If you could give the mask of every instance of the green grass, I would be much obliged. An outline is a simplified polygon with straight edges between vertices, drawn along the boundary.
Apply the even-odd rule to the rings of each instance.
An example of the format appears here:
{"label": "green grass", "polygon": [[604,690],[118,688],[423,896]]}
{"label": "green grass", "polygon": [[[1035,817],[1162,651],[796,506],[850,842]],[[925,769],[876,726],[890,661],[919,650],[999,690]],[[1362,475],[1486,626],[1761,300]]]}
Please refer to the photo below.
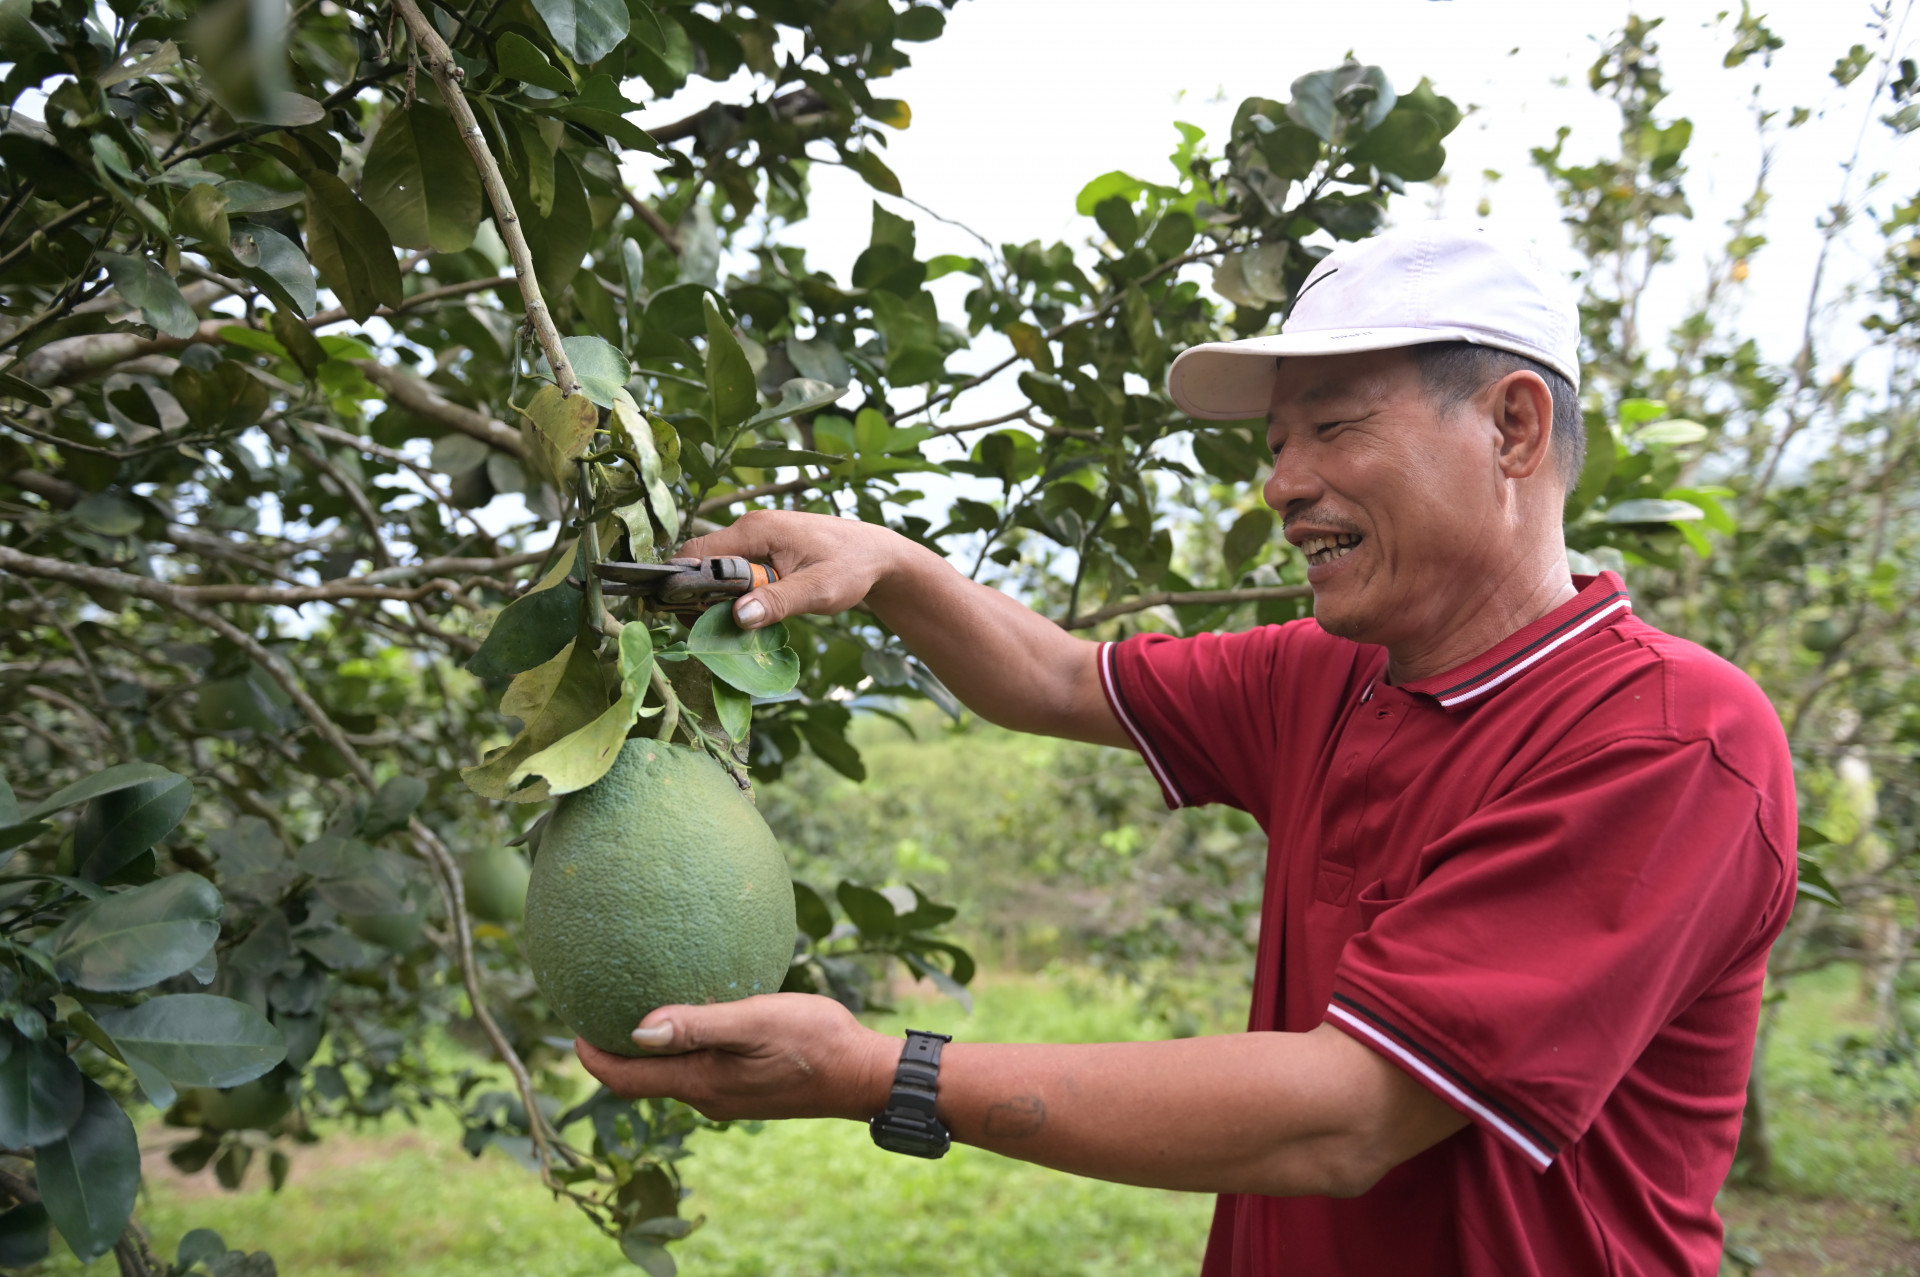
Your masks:
{"label": "green grass", "polygon": [[[676,1250],[687,1277],[888,1277],[907,1272],[1021,1274],[1181,1273],[1197,1269],[1212,1200],[1073,1178],[961,1146],[937,1164],[883,1154],[856,1123],[773,1123],[757,1136],[738,1131],[699,1138],[685,1175],[695,1192],[685,1209],[708,1223]],[[269,1250],[288,1277],[524,1275],[528,1277],[603,1277],[636,1272],[569,1207],[548,1200],[530,1175],[496,1152],[475,1161],[460,1151],[452,1117],[441,1115],[415,1129],[399,1125],[361,1133],[335,1130],[320,1146],[296,1152],[292,1182],[276,1197],[255,1178],[241,1194],[223,1193],[207,1175],[183,1179],[169,1172],[161,1152],[177,1132],[143,1131],[150,1176],[140,1215],[166,1254],[193,1227],[214,1227],[234,1247]],[[1852,971],[1836,971],[1799,982],[1783,1007],[1769,1056],[1779,1176],[1777,1192],[1733,1191],[1722,1197],[1733,1239],[1765,1256],[1762,1277],[1920,1272],[1920,1123],[1882,1100],[1918,1077],[1868,1086],[1835,1073],[1825,1045],[1865,1026]],[[1122,986],[1067,971],[985,981],[973,1017],[946,1001],[917,1001],[878,1025],[896,1033],[909,1024],[977,1040],[1094,1041],[1155,1037],[1157,1024]],[[48,1274],[84,1271],[67,1257],[45,1266]],[[98,1261],[85,1272],[110,1273],[111,1261]]]}
{"label": "green grass", "polygon": [[[1197,1268],[1213,1203],[1208,1197],[1133,1188],[1070,1177],[964,1146],[934,1163],[880,1152],[857,1123],[800,1120],[699,1138],[684,1173],[695,1194],[682,1207],[708,1224],[676,1249],[686,1276],[894,1277],[902,1272],[1053,1274],[1180,1272]],[[335,1133],[315,1148],[297,1152],[291,1181],[277,1197],[253,1180],[240,1194],[222,1193],[206,1175],[183,1180],[168,1173],[159,1151],[178,1133],[144,1132],[150,1184],[140,1215],[166,1256],[190,1227],[213,1227],[231,1247],[272,1252],[283,1274],[307,1276],[523,1274],[527,1277],[583,1277],[637,1272],[570,1207],[550,1202],[532,1176],[494,1151],[475,1161],[459,1150],[456,1124],[444,1116],[415,1130],[402,1127],[370,1135]],[[907,1026],[962,1034],[973,1040],[1099,1041],[1154,1036],[1154,1023],[1121,987],[1071,973],[988,981],[970,1018],[948,1001],[903,1003],[907,1016],[880,1019],[877,1026],[897,1033]],[[47,1266],[46,1273],[110,1272],[108,1259],[83,1270],[68,1257]]]}

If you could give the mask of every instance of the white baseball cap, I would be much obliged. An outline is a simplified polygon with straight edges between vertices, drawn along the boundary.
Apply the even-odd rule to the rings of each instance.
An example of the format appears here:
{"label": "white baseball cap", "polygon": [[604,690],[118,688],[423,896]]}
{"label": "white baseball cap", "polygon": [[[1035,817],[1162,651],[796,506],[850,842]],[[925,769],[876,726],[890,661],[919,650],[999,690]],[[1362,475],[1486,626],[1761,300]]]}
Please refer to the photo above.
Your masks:
{"label": "white baseball cap", "polygon": [[1482,223],[1435,220],[1384,231],[1369,239],[1341,245],[1316,264],[1301,287],[1279,334],[1191,347],[1174,360],[1167,387],[1175,403],[1193,418],[1234,421],[1264,416],[1269,408],[1276,358],[1382,350],[1439,342],[1463,341],[1509,351],[1537,360],[1579,386],[1577,306],[1569,283],[1546,265],[1536,241],[1491,231]]}

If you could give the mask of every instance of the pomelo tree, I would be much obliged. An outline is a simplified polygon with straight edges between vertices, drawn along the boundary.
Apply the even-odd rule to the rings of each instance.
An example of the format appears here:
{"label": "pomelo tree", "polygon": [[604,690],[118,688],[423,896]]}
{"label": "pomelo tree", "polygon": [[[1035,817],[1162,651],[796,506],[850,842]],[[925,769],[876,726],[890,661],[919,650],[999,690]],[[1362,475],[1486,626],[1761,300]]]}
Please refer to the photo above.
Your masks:
{"label": "pomelo tree", "polygon": [[[362,2],[0,0],[6,127],[0,134],[0,559],[6,780],[0,803],[0,1181],[0,1265],[45,1255],[51,1226],[83,1258],[111,1252],[127,1274],[253,1263],[202,1232],[162,1259],[131,1217],[140,1173],[133,1121],[159,1109],[181,1134],[169,1157],[235,1186],[259,1163],[276,1184],[318,1118],[452,1106],[471,1151],[508,1150],[651,1273],[670,1273],[693,1111],[569,1091],[566,1033],[528,979],[514,899],[548,799],[592,784],[630,735],[702,747],[744,782],[772,782],[802,754],[858,780],[850,717],[918,697],[958,716],[952,697],[864,612],[743,636],[719,610],[690,625],[601,588],[595,563],[660,560],[690,533],[772,504],[887,523],[1083,632],[1211,628],[1304,615],[1307,588],[1252,488],[1264,458],[1260,422],[1195,425],[1164,394],[1168,361],[1190,343],[1269,329],[1330,244],[1371,235],[1406,186],[1438,177],[1460,109],[1436,91],[1352,62],[1244,102],[1222,138],[1183,125],[1167,172],[1095,176],[1079,197],[1091,242],[981,245],[978,254],[927,257],[886,156],[912,117],[883,87],[950,20],[946,5],[885,0]],[[954,913],[911,886],[801,885],[791,986],[870,1006],[889,961],[963,998],[974,962],[939,931]],[[1679,491],[1688,431],[1614,436],[1621,404],[1594,399],[1591,421],[1606,458],[1575,497],[1576,546],[1669,564],[1707,506]],[[811,267],[792,242],[816,164],[845,165],[875,189],[871,241],[844,279]],[[633,114],[702,80],[714,104],[644,132]],[[502,1068],[507,1085],[434,1047],[444,1030]],[[943,314],[928,283],[964,275],[964,305]],[[1666,415],[1621,385],[1639,427]]]}

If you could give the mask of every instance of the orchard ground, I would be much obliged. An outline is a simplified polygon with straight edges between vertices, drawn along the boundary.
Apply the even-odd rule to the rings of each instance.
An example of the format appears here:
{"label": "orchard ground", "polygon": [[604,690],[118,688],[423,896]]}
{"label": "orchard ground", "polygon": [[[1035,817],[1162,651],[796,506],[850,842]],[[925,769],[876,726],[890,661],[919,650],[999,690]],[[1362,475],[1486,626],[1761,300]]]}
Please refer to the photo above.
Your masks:
{"label": "orchard ground", "polygon": [[[889,1277],[905,1271],[1071,1275],[1194,1272],[1204,1241],[1212,1199],[1077,1179],[963,1147],[939,1164],[886,1156],[851,1122],[774,1123],[756,1135],[737,1131],[700,1139],[687,1171],[697,1190],[684,1209],[710,1223],[677,1250],[687,1277]],[[149,1187],[141,1214],[166,1254],[189,1227],[213,1227],[233,1246],[271,1250],[283,1273],[314,1277],[491,1273],[546,1277],[598,1277],[628,1270],[610,1244],[581,1230],[571,1208],[548,1200],[532,1176],[495,1151],[475,1161],[459,1151],[453,1117],[441,1114],[415,1128],[331,1129],[323,1143],[297,1152],[288,1186],[274,1196],[257,1169],[239,1194],[223,1193],[208,1174],[182,1178],[164,1159],[174,1134],[157,1127],[143,1133]],[[1767,1277],[1920,1272],[1920,1076],[1908,1071],[1865,1080],[1836,1073],[1830,1046],[1851,1031],[1872,1025],[1852,970],[1835,969],[1797,982],[1784,1005],[1768,1062],[1778,1128],[1779,1189],[1730,1191],[1722,1199],[1733,1242],[1758,1254]],[[1149,1038],[1164,1032],[1128,986],[1082,967],[1060,964],[1038,974],[1004,972],[983,977],[972,1017],[950,1002],[911,992],[878,1026],[896,1032],[909,1023],[978,1039],[1080,1041]],[[111,1259],[85,1269],[57,1258],[42,1273],[109,1272]]]}

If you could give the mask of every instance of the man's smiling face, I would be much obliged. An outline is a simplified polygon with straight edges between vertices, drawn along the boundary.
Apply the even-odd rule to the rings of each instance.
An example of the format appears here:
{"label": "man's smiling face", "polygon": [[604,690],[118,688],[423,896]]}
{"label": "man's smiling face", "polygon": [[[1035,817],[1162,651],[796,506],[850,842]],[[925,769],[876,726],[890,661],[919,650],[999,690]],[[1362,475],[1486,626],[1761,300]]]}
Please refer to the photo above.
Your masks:
{"label": "man's smiling face", "polygon": [[1368,643],[1417,647],[1459,622],[1462,603],[1477,596],[1511,556],[1513,529],[1502,489],[1499,431],[1473,398],[1448,411],[1437,410],[1414,359],[1402,350],[1280,360],[1271,398],[1268,438],[1276,463],[1263,491],[1268,504],[1283,516],[1287,539],[1306,554],[1319,624],[1333,634]]}

